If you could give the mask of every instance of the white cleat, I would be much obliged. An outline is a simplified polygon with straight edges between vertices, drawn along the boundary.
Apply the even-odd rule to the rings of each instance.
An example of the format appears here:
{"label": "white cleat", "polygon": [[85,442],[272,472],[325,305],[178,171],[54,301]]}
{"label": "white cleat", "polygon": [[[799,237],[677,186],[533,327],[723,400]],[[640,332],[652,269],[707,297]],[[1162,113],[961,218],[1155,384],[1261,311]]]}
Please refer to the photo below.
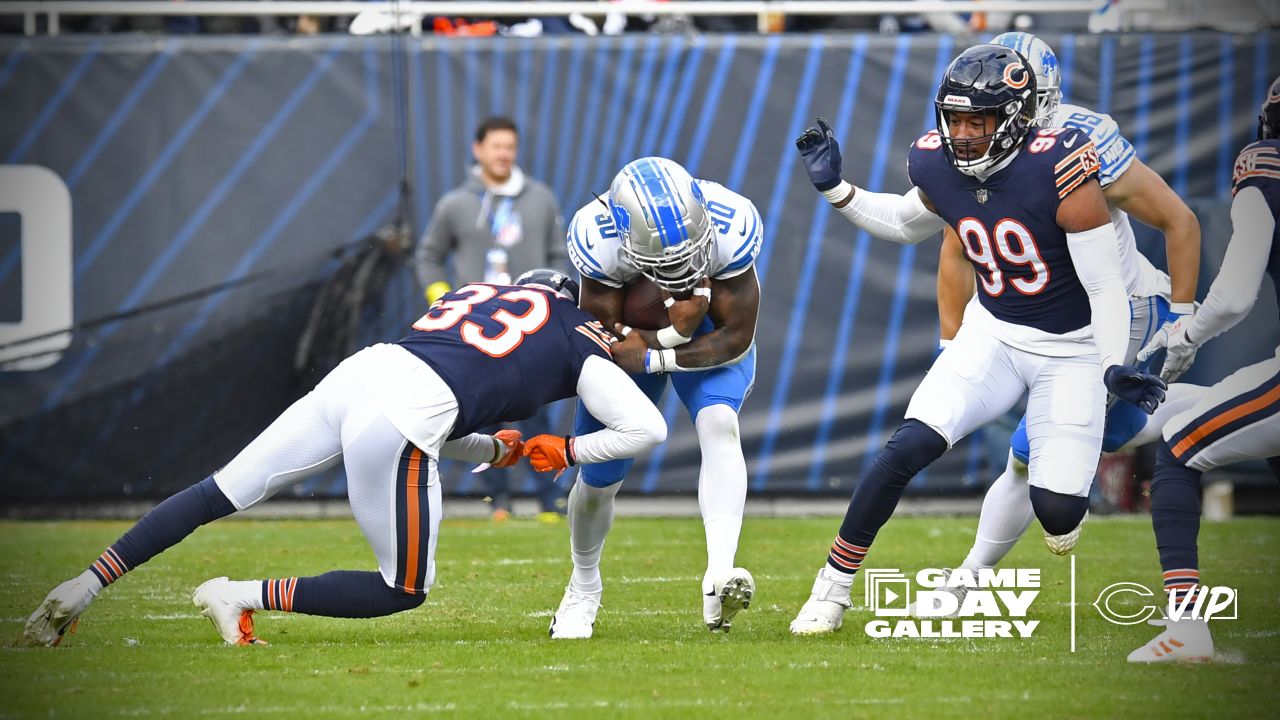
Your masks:
{"label": "white cleat", "polygon": [[790,630],[793,635],[811,635],[832,633],[841,628],[844,612],[852,606],[850,595],[852,580],[824,565],[815,580],[810,597],[790,625]]}
{"label": "white cleat", "polygon": [[732,621],[740,611],[748,609],[755,590],[754,579],[748,571],[742,568],[734,568],[726,575],[714,581],[712,592],[704,595],[704,622],[710,631],[722,630],[727,634],[731,629]]}
{"label": "white cleat", "polygon": [[553,617],[549,629],[549,634],[552,639],[588,639],[592,637],[594,624],[600,605],[601,591],[587,593],[576,590],[571,583],[566,590],[559,607]]}
{"label": "white cleat", "polygon": [[53,647],[58,645],[68,631],[74,632],[80,615],[95,598],[97,587],[89,585],[98,581],[78,576],[59,585],[52,590],[28,620],[21,635],[15,643],[20,646],[35,647]]}
{"label": "white cleat", "polygon": [[1213,642],[1206,621],[1188,618],[1176,622],[1164,618],[1147,621],[1152,625],[1167,628],[1145,645],[1128,654],[1128,661],[1132,663],[1151,663],[1178,662],[1199,663],[1212,661],[1214,652]]}
{"label": "white cleat", "polygon": [[944,569],[943,575],[944,579],[943,584],[936,588],[936,591],[949,593],[955,597],[957,602],[955,611],[947,614],[940,614],[940,607],[936,604],[939,600],[932,600],[935,604],[929,607],[923,607],[915,602],[908,605],[907,612],[910,617],[923,618],[955,619],[959,617],[959,610],[970,588],[964,585],[952,587],[947,585],[953,572],[951,569]]}
{"label": "white cleat", "polygon": [[266,641],[254,637],[253,610],[240,608],[231,599],[228,578],[224,576],[206,581],[195,590],[192,596],[193,603],[201,609],[201,614],[210,619],[219,634],[227,645],[267,645]]}
{"label": "white cleat", "polygon": [[1078,525],[1068,533],[1061,535],[1051,535],[1046,532],[1044,535],[1045,542],[1051,552],[1057,555],[1062,556],[1070,554],[1078,542],[1081,532],[1083,526],[1088,519],[1090,513],[1086,512]]}

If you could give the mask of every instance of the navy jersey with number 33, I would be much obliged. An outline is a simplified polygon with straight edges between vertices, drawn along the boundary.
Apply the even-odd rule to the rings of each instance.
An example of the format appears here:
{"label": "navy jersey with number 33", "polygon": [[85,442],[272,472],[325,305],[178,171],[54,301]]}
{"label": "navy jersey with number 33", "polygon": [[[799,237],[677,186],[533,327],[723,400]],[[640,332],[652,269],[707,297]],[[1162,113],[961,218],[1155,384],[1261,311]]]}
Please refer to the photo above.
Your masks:
{"label": "navy jersey with number 33", "polygon": [[966,255],[976,269],[979,301],[993,316],[1008,323],[1031,327],[1057,335],[1081,329],[1092,321],[1088,296],[1077,278],[1065,235],[1055,216],[1063,199],[1083,184],[1098,177],[1099,161],[1096,149],[1086,134],[1074,128],[1049,128],[1032,131],[1019,153],[1004,167],[983,181],[959,172],[945,157],[940,136],[935,130],[920,138],[910,149],[908,165],[910,180],[930,199],[940,216],[957,232]]}
{"label": "navy jersey with number 33", "polygon": [[455,439],[497,423],[517,421],[533,416],[540,406],[575,395],[582,365],[592,354],[609,360],[608,335],[598,320],[553,293],[528,286],[508,286],[474,283],[443,295],[398,343],[427,363],[449,386],[459,403],[458,417],[449,439]]}

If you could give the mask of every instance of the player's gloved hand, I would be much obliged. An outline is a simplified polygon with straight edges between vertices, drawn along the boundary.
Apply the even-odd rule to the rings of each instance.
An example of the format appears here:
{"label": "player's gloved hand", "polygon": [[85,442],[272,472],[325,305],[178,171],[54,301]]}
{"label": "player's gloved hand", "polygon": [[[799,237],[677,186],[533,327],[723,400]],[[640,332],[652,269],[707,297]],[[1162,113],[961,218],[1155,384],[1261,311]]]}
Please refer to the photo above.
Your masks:
{"label": "player's gloved hand", "polygon": [[445,281],[436,281],[427,286],[424,292],[424,296],[428,304],[434,304],[438,299],[451,290],[449,283]]}
{"label": "player's gloved hand", "polygon": [[577,463],[573,451],[574,438],[570,436],[559,436],[547,434],[540,434],[524,442],[523,455],[529,458],[531,465],[537,472],[560,471]]}
{"label": "player's gloved hand", "polygon": [[1136,357],[1137,362],[1144,363],[1150,359],[1163,348],[1166,353],[1160,376],[1165,382],[1174,382],[1191,367],[1198,351],[1199,344],[1186,335],[1194,314],[1189,313],[1184,315],[1170,315],[1171,321],[1163,325]]}
{"label": "player's gloved hand", "polygon": [[824,192],[840,184],[842,159],[838,143],[827,121],[819,116],[816,121],[817,127],[809,127],[795,142],[810,179],[817,190]]}
{"label": "player's gloved hand", "polygon": [[671,322],[670,330],[658,330],[657,339],[662,347],[667,348],[677,346],[688,342],[701,323],[709,308],[711,293],[710,280],[704,277],[693,290],[688,299],[678,300],[665,290],[660,290]]}
{"label": "player's gloved hand", "polygon": [[490,462],[490,466],[494,468],[502,468],[514,466],[523,455],[524,445],[522,441],[522,433],[517,430],[506,429],[496,432],[493,436],[497,444],[495,459]]}
{"label": "player's gloved hand", "polygon": [[1138,407],[1150,416],[1165,399],[1166,383],[1158,377],[1132,368],[1118,365],[1113,365],[1104,372],[1104,382],[1109,391],[1120,399]]}

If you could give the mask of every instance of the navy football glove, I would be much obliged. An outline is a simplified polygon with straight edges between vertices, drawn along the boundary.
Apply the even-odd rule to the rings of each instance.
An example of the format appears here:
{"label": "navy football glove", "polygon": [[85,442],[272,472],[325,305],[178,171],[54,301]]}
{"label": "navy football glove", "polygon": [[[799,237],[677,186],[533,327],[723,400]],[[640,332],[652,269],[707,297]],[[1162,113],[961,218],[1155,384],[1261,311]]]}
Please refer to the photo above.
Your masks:
{"label": "navy football glove", "polygon": [[821,192],[834,188],[841,182],[841,166],[842,160],[838,143],[827,121],[821,117],[817,117],[817,127],[809,127],[795,142],[812,184]]}
{"label": "navy football glove", "polygon": [[1104,372],[1104,382],[1109,391],[1118,398],[1139,408],[1149,415],[1153,413],[1165,398],[1166,383],[1157,376],[1119,365],[1113,365]]}

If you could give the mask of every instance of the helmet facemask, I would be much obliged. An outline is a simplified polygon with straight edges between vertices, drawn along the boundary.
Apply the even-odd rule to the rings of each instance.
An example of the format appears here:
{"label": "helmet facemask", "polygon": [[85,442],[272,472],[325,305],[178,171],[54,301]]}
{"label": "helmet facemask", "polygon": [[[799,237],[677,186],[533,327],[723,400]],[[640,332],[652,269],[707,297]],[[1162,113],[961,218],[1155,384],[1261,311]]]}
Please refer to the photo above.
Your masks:
{"label": "helmet facemask", "polygon": [[[1028,131],[1032,120],[1024,99],[1013,99],[998,107],[968,107],[941,101],[935,102],[938,129],[946,156],[953,166],[962,173],[972,176],[982,175],[1017,150]],[[985,119],[995,118],[995,128],[993,132],[978,137],[957,139],[951,136],[949,117],[952,113],[982,114]],[[984,145],[985,149],[981,153],[975,152]]]}
{"label": "helmet facemask", "polygon": [[622,251],[625,258],[644,276],[668,292],[678,294],[690,292],[708,274],[714,237],[714,228],[708,223],[704,231],[698,237],[693,237],[675,246],[664,249],[661,255],[644,254],[632,246],[629,231],[622,233]]}

